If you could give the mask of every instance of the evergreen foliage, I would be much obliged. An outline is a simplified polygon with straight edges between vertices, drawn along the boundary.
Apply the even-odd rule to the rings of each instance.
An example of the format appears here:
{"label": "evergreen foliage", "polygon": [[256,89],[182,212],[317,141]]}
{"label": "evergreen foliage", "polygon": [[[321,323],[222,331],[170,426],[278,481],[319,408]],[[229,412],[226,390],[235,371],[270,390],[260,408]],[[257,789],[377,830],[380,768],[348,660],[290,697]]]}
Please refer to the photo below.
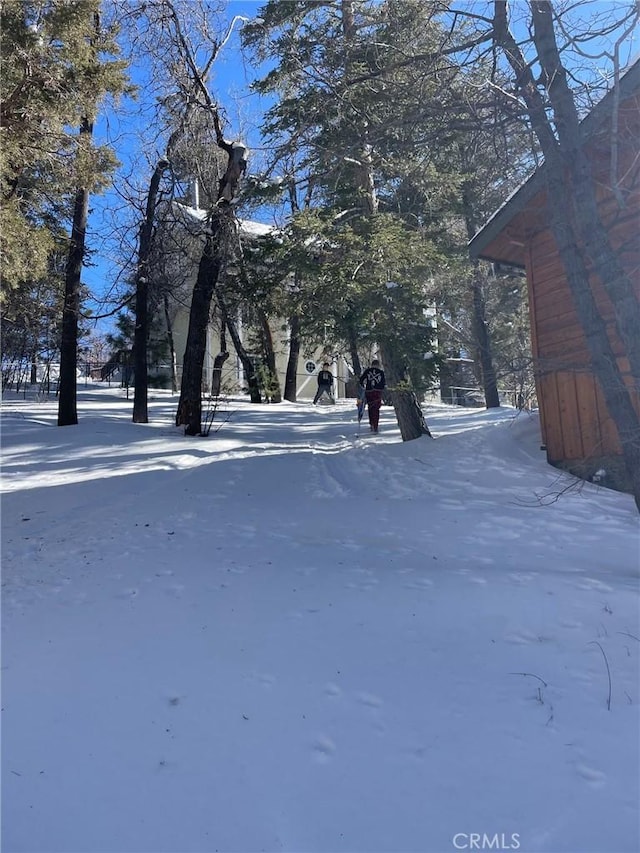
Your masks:
{"label": "evergreen foliage", "polygon": [[[268,115],[264,130],[273,145],[275,162],[294,161],[296,174],[305,174],[304,183],[295,187],[298,197],[312,197],[311,205],[294,216],[290,236],[296,232],[309,256],[303,274],[306,312],[316,319],[318,334],[343,343],[347,350],[359,347],[364,352],[374,342],[390,351],[403,344],[394,359],[402,373],[421,364],[413,381],[420,386],[437,365],[438,359],[424,360],[424,352],[433,346],[433,329],[422,320],[429,301],[425,282],[438,253],[421,221],[399,212],[397,191],[407,170],[407,144],[399,145],[404,116],[399,114],[388,79],[356,84],[351,79],[381,68],[410,40],[419,39],[424,48],[433,47],[437,27],[418,3],[350,3],[334,4],[270,2],[260,12],[261,26],[245,28],[245,42],[263,56],[269,53],[277,57],[277,66],[254,86],[260,92],[277,92],[280,98]],[[396,91],[405,93],[407,72],[391,82]],[[407,16],[413,16],[413,29],[407,25]],[[398,286],[392,298],[390,283]],[[435,82],[429,88],[435,97]]]}
{"label": "evergreen foliage", "polygon": [[[244,28],[244,43],[261,57],[276,60],[273,69],[254,85],[260,93],[277,93],[278,100],[268,113],[263,132],[272,143],[274,165],[289,167],[288,178],[308,204],[293,219],[304,249],[317,263],[302,265],[305,306],[323,306],[320,321],[325,332],[344,345],[356,362],[356,353],[377,345],[384,353],[391,381],[407,383],[420,393],[434,384],[444,352],[439,352],[432,309],[442,307],[443,284],[455,266],[464,280],[471,274],[465,248],[470,232],[494,208],[506,180],[511,188],[520,177],[519,166],[530,149],[516,133],[510,116],[497,120],[492,98],[481,102],[475,84],[482,68],[466,69],[453,59],[456,43],[467,37],[463,27],[453,32],[442,17],[443,7],[414,0],[390,0],[384,3],[347,0],[337,3],[268,3],[259,11],[261,23]],[[462,297],[472,307],[468,288]],[[468,331],[473,339],[478,323]]]}
{"label": "evergreen foliage", "polygon": [[113,28],[100,27],[99,44],[95,45],[94,17],[101,10],[98,0],[78,0],[72,3],[55,3],[48,0],[5,0],[0,7],[1,144],[2,158],[0,165],[0,228],[2,235],[3,271],[3,290],[46,275],[51,252],[64,246],[65,238],[59,223],[69,221],[75,189],[80,185],[94,193],[104,187],[117,161],[109,148],[83,144],[77,131],[84,116],[94,116],[100,100],[108,93],[117,94],[124,90],[124,60],[106,58],[118,54]]}

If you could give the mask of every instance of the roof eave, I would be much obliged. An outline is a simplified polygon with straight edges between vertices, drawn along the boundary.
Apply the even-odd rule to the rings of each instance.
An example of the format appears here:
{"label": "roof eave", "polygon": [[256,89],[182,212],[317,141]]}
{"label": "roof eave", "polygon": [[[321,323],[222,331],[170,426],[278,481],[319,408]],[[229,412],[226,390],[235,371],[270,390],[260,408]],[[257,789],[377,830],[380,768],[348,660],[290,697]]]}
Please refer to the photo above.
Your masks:
{"label": "roof eave", "polygon": [[[505,259],[488,257],[485,251],[517,214],[521,212],[536,194],[544,188],[546,170],[544,162],[506,200],[474,237],[468,242],[468,248],[472,258],[491,260],[495,262],[508,263]],[[636,59],[619,80],[618,86],[610,89],[581,122],[582,131],[585,139],[589,138],[600,125],[609,111],[613,109],[617,97],[624,100],[640,88],[640,59]],[[620,89],[617,96],[615,93],[616,88]]]}

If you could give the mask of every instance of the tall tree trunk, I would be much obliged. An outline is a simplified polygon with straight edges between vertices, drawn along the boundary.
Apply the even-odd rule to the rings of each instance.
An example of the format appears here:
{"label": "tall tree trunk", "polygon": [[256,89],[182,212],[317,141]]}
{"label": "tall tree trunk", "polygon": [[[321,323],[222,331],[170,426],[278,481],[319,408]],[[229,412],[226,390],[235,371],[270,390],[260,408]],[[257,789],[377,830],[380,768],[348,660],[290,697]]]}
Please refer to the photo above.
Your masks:
{"label": "tall tree trunk", "polygon": [[147,349],[149,334],[148,297],[149,277],[149,262],[152,245],[153,229],[158,192],[162,175],[169,164],[166,159],[161,159],[156,166],[151,178],[146,205],[145,217],[140,228],[138,262],[136,280],[136,294],[134,342],[133,354],[135,383],[134,390],[133,423],[148,423],[148,368]]}
{"label": "tall tree trunk", "polygon": [[357,346],[357,339],[355,329],[351,326],[349,326],[348,333],[348,344],[351,361],[356,380],[362,375],[362,369]]}
{"label": "tall tree trunk", "polygon": [[139,275],[136,284],[135,322],[133,354],[134,388],[134,397],[132,421],[136,423],[148,423],[148,375],[147,352],[148,330],[148,279],[143,275]]}
{"label": "tall tree trunk", "polygon": [[[356,33],[355,23],[354,0],[341,0],[341,12],[343,33],[348,41],[352,40]],[[350,70],[350,63],[347,61],[345,64],[345,70]]]}
{"label": "tall tree trunk", "polygon": [[301,345],[300,338],[300,322],[298,314],[293,314],[289,320],[289,354],[286,371],[284,398],[290,402],[296,402],[297,398],[297,375],[298,363]]}
{"label": "tall tree trunk", "polygon": [[225,362],[229,357],[229,353],[227,349],[225,325],[224,320],[221,324],[220,335],[220,352],[215,356],[212,374],[211,393],[212,398],[220,395],[222,384],[222,369]]}
{"label": "tall tree trunk", "polygon": [[[244,145],[227,142],[222,135],[218,113],[201,78],[197,77],[198,82],[206,96],[212,115],[218,146],[227,153],[227,166],[218,186],[218,202],[209,218],[210,230],[206,237],[205,248],[200,262],[190,310],[189,328],[184,358],[180,400],[176,417],[176,425],[185,424],[185,435],[202,435],[202,377],[206,347],[207,329],[212,298],[215,292],[223,314],[223,318],[233,338],[232,326],[223,309],[217,284],[223,260],[235,229],[231,205],[240,179],[246,168]],[[261,401],[254,370],[252,365],[249,387],[253,398],[257,392],[257,402]],[[238,337],[238,345],[244,351]],[[242,360],[243,356],[238,350],[238,355]],[[250,362],[245,352],[244,357]]]}
{"label": "tall tree trunk", "polygon": [[212,298],[222,264],[221,245],[222,239],[220,233],[222,227],[221,218],[226,214],[218,209],[211,218],[211,231],[207,234],[204,250],[199,264],[197,278],[192,298],[187,339],[183,361],[183,371],[180,396],[176,418],[176,426],[184,425],[186,435],[194,436],[202,434],[202,378],[206,346],[206,335]]}
{"label": "tall tree trunk", "polygon": [[419,403],[402,366],[396,363],[392,351],[382,346],[382,356],[383,364],[392,402],[403,441],[410,441],[425,435],[431,435]]}
{"label": "tall tree trunk", "polygon": [[217,354],[214,360],[212,375],[211,394],[212,397],[217,397],[220,395],[222,384],[222,370],[225,362],[229,357],[229,352],[225,350]]}
{"label": "tall tree trunk", "polygon": [[430,432],[416,396],[411,388],[404,388],[396,386],[392,393],[392,400],[403,441],[410,441],[425,436],[431,436]]}
{"label": "tall tree trunk", "polygon": [[167,339],[170,353],[171,377],[171,388],[173,393],[176,393],[178,389],[177,374],[177,362],[171,317],[169,307],[168,295],[165,291],[163,298],[164,313],[167,332]]}
{"label": "tall tree trunk", "polygon": [[[484,296],[484,290],[485,280],[481,270],[480,262],[474,258],[472,265],[471,293],[472,299],[472,325],[474,341],[477,348],[481,382],[485,397],[486,409],[500,407],[500,402],[492,354],[491,342],[486,319],[486,304]],[[470,241],[477,230],[477,223],[468,188],[463,187],[462,198],[467,234]]]}
{"label": "tall tree trunk", "polygon": [[518,89],[527,106],[530,120],[544,154],[552,229],[564,267],[578,317],[583,328],[594,374],[597,378],[611,416],[617,428],[636,505],[640,511],[640,417],[635,408],[630,387],[626,384],[590,283],[595,273],[609,295],[615,311],[615,324],[628,356],[633,378],[640,382],[640,306],[631,281],[621,265],[599,213],[593,173],[584,149],[584,142],[575,105],[558,52],[553,26],[553,10],[550,3],[531,0],[534,28],[534,40],[553,110],[558,139],[554,133],[546,113],[545,106],[531,71],[508,28],[505,2],[496,0],[494,26],[496,40],[503,47],[518,80]]}
{"label": "tall tree trunk", "polygon": [[[78,424],[77,409],[77,353],[81,279],[84,257],[88,211],[89,193],[88,188],[82,187],[77,189],[75,197],[70,246],[65,269],[65,290],[61,337],[58,418],[58,426]],[[80,146],[85,141],[90,141],[93,131],[93,122],[87,117],[83,117],[80,128]]]}
{"label": "tall tree trunk", "polygon": [[185,424],[185,433],[191,435],[201,435],[201,409],[202,377],[210,306],[222,264],[223,256],[226,255],[233,228],[231,203],[235,198],[239,182],[246,170],[246,148],[241,142],[230,142],[224,137],[217,105],[211,96],[206,84],[207,76],[221,48],[226,44],[228,37],[216,43],[203,69],[196,60],[189,42],[183,32],[179,16],[172,3],[167,3],[167,9],[174,28],[178,46],[192,84],[204,99],[215,130],[217,146],[227,154],[226,168],[218,182],[217,203],[210,217],[211,230],[206,239],[205,249],[199,266],[198,277],[191,305],[188,336],[183,367],[183,375],[180,400],[176,420],[177,424]]}
{"label": "tall tree trunk", "polygon": [[272,403],[280,403],[282,400],[282,394],[279,379],[277,372],[276,356],[273,341],[273,336],[267,315],[262,309],[258,308],[258,317],[261,329],[266,365],[270,374],[271,393],[269,394]]}
{"label": "tall tree trunk", "polygon": [[237,354],[242,364],[246,377],[251,402],[259,404],[262,400],[258,380],[253,361],[248,354],[240,337],[236,323],[231,318],[228,311],[225,298],[220,289],[216,287],[215,292],[217,301],[224,324],[228,330],[234,345]]}
{"label": "tall tree trunk", "polygon": [[473,309],[473,326],[474,338],[477,345],[483,390],[484,390],[486,409],[500,407],[500,402],[491,348],[491,343],[486,318],[484,291],[484,280],[479,261],[473,260],[473,272],[471,285]]}

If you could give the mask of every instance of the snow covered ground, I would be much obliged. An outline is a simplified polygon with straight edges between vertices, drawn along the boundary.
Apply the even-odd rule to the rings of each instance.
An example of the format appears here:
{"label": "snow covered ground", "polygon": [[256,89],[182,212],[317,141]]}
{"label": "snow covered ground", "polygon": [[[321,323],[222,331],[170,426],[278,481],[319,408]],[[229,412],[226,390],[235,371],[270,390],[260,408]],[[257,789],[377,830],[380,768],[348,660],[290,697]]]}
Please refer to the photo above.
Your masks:
{"label": "snow covered ground", "polygon": [[637,853],[639,785],[639,524],[632,497],[588,485],[563,491],[574,481],[545,464],[534,415],[426,407],[434,438],[402,444],[391,409],[383,407],[381,436],[357,435],[353,404],[316,408],[307,403],[261,406],[231,402],[231,419],[207,439],[186,438],[172,424],[177,400],[155,393],[148,425],[134,425],[124,391],[88,387],[80,391],[78,427],[56,428],[56,403],[6,399],[3,408],[3,852],[8,853],[178,853],[272,851],[439,853],[483,849],[557,853]]}

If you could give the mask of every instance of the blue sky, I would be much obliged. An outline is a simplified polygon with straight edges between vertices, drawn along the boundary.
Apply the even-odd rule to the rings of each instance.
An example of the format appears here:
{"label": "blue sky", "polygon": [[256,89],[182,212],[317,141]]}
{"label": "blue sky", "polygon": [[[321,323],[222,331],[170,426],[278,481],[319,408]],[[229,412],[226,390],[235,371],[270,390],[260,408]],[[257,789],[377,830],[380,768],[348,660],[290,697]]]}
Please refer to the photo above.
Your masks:
{"label": "blue sky", "polygon": [[[102,194],[91,196],[88,240],[89,262],[83,273],[83,281],[97,298],[86,303],[96,316],[113,310],[114,304],[101,304],[99,300],[109,300],[124,289],[122,284],[114,285],[123,267],[113,235],[114,220],[122,228],[130,215],[117,188],[123,177],[130,174],[143,187],[151,174],[148,158],[152,161],[163,152],[163,137],[153,140],[154,130],[151,121],[155,100],[148,95],[149,90],[145,66],[132,65],[129,70],[131,80],[138,88],[137,100],[126,99],[117,107],[109,103],[99,116],[95,128],[96,142],[111,145],[122,165],[116,178],[115,187]],[[243,23],[238,20],[232,35],[215,64],[210,89],[218,101],[227,120],[225,134],[232,138],[243,137],[253,146],[259,142],[258,123],[263,99],[250,91],[249,86],[256,70],[245,64],[240,49],[240,31]],[[236,15],[252,19],[264,3],[257,0],[229,0],[226,18],[229,24]],[[96,320],[94,332],[99,334],[111,331],[115,317]],[[141,134],[147,151],[142,151]]]}

